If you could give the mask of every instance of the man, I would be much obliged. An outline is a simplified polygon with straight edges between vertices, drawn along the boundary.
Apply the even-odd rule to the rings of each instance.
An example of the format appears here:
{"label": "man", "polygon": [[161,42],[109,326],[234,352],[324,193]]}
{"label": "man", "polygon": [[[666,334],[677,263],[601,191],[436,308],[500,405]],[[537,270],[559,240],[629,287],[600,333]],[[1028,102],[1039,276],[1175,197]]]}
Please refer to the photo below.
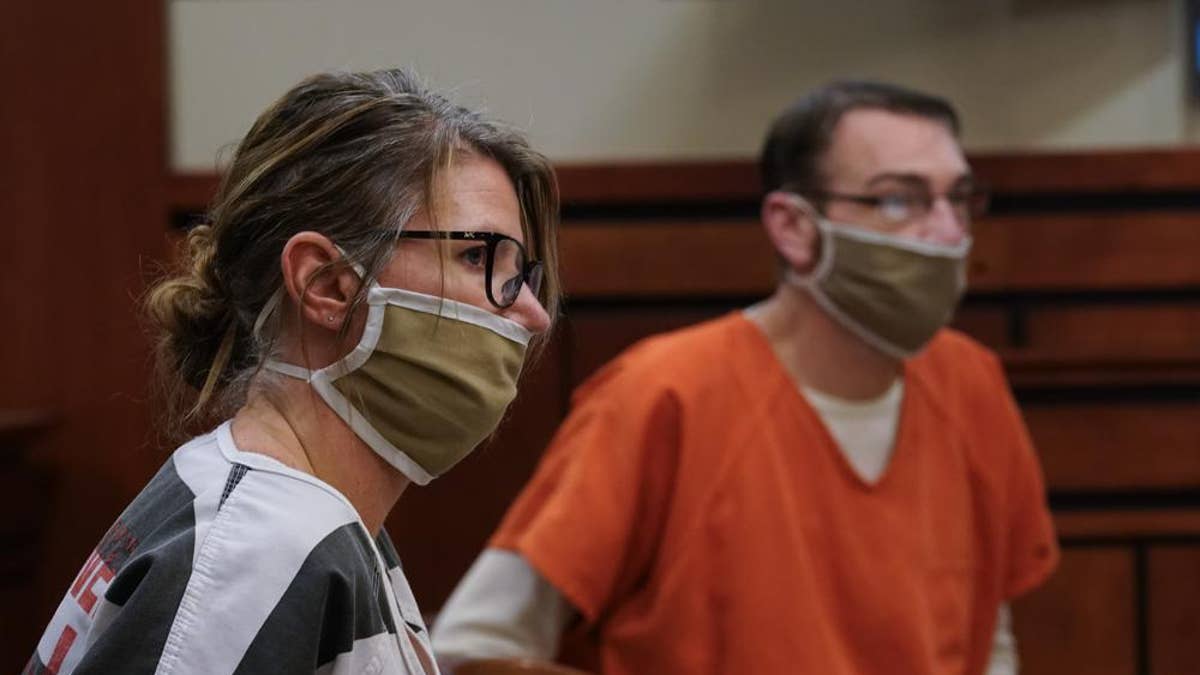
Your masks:
{"label": "man", "polygon": [[1017,667],[1006,602],[1045,580],[1059,555],[1035,455],[997,359],[973,341],[944,327],[963,291],[971,223],[985,203],[959,147],[957,113],[940,99],[886,84],[841,81],[816,90],[783,112],[771,129],[760,160],[765,190],[760,217],[780,260],[780,282],[773,296],[747,310],[637,344],[577,390],[572,412],[490,544],[446,605],[434,631],[434,647],[448,665],[485,656],[556,657],[607,673],[768,673],[871,674],[1013,673]]}

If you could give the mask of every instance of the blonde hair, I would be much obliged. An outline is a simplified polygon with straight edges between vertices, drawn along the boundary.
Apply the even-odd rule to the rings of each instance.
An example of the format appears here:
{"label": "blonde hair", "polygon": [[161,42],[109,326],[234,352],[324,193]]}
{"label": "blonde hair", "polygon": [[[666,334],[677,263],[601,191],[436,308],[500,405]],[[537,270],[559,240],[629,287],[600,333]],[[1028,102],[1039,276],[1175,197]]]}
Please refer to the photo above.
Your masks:
{"label": "blonde hair", "polygon": [[[512,180],[521,207],[523,232],[532,255],[543,262],[545,273],[540,300],[555,319],[560,299],[556,249],[559,200],[555,176],[547,158],[532,149],[521,133],[452,103],[424,87],[411,73],[395,69],[364,73],[328,73],[306,78],[262,113],[238,147],[204,223],[188,231],[181,269],[151,287],[143,303],[156,335],[156,371],[167,402],[168,425],[173,427],[228,411],[244,401],[247,383],[275,345],[278,321],[257,336],[252,329],[261,310],[283,282],[279,262],[284,244],[299,231],[317,231],[336,243],[373,278],[390,257],[401,229],[417,212],[433,204],[433,188],[458,149],[497,161]],[[353,305],[365,300],[365,283]],[[345,261],[318,270],[318,275]]]}

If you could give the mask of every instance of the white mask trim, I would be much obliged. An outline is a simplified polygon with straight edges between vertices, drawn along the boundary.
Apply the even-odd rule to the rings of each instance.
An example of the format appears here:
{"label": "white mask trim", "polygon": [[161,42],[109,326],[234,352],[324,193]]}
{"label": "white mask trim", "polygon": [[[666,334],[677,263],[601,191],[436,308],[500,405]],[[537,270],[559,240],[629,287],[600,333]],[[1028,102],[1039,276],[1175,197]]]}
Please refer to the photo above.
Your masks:
{"label": "white mask trim", "polygon": [[823,248],[831,243],[833,232],[864,242],[884,244],[896,248],[920,253],[924,255],[957,258],[964,257],[969,251],[972,245],[972,238],[968,236],[956,244],[946,245],[879,232],[853,224],[833,221],[823,216],[805,197],[792,193],[796,204],[817,226],[822,238],[822,257],[813,273],[819,279],[818,273],[829,266],[820,264],[833,258],[826,252],[830,249]]}
{"label": "white mask trim", "polygon": [[929,256],[961,258],[970,250],[973,241],[969,236],[952,245],[941,244],[884,233],[849,224],[837,222],[822,218],[817,222],[824,232],[836,233],[862,242],[884,244],[898,249],[911,251]]}
{"label": "white mask trim", "polygon": [[532,337],[533,333],[514,321],[467,303],[398,288],[387,288],[376,285],[369,290],[368,301],[371,305],[387,304],[405,307],[412,310],[461,321],[487,329],[509,340],[525,346]]}

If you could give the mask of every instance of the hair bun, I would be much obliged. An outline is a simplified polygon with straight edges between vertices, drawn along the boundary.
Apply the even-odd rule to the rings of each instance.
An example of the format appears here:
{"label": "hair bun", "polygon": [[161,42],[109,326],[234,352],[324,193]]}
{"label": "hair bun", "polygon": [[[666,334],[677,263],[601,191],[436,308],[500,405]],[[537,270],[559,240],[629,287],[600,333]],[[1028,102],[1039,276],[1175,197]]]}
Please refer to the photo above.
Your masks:
{"label": "hair bun", "polygon": [[145,301],[146,311],[159,332],[158,357],[161,365],[175,372],[189,385],[197,390],[202,389],[234,315],[229,299],[214,271],[212,263],[216,249],[210,225],[198,225],[189,231],[183,253],[183,273],[163,280],[150,290]]}

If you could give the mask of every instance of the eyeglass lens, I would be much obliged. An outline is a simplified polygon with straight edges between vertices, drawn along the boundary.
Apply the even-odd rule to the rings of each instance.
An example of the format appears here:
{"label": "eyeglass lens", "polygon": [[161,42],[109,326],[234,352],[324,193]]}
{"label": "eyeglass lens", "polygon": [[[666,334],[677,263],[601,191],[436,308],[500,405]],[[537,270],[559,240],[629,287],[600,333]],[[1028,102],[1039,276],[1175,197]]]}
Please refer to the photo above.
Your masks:
{"label": "eyeglass lens", "polygon": [[[913,195],[898,196],[892,199],[884,198],[879,202],[879,207],[885,216],[892,220],[906,220],[912,218],[925,217],[932,209],[938,197],[925,192]],[[963,190],[946,194],[945,198],[959,220],[965,223],[978,219],[986,212],[988,203],[988,193],[976,190]]]}
{"label": "eyeglass lens", "polygon": [[524,252],[515,240],[504,238],[496,240],[494,248],[490,284],[492,297],[502,306],[506,307],[514,303],[521,290],[526,260]]}

